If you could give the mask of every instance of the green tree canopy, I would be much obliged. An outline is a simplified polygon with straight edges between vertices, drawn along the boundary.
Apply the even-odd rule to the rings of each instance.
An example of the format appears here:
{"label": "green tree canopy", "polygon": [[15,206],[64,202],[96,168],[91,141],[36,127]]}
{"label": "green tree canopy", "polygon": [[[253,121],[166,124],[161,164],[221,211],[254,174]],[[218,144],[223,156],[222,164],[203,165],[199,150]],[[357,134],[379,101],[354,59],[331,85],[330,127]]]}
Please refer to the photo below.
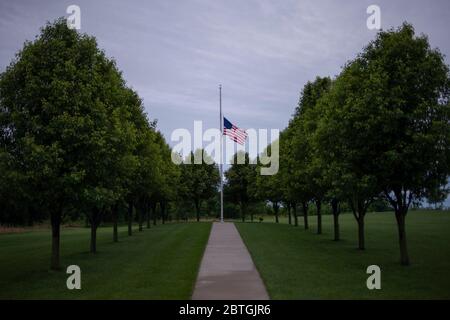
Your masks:
{"label": "green tree canopy", "polygon": [[[52,225],[52,268],[59,268],[59,236],[61,219],[65,213],[74,208],[85,211],[90,219],[94,241],[96,228],[103,211],[123,196],[129,163],[132,158],[130,148],[134,147],[135,135],[146,118],[142,114],[142,105],[136,95],[126,88],[125,83],[113,60],[107,58],[97,45],[95,38],[77,32],[68,28],[64,19],[60,19],[43,27],[41,33],[33,42],[26,42],[23,48],[1,76],[0,83],[0,95],[2,139],[2,154],[6,154],[2,163],[8,165],[8,177],[13,177],[15,172],[21,175],[13,180],[26,182],[25,187],[21,186],[20,192],[26,191],[29,207],[35,211],[49,213]],[[91,242],[91,250],[95,252],[95,241]],[[110,172],[117,169],[117,173]]]}
{"label": "green tree canopy", "polygon": [[[256,182],[256,177],[257,173],[255,164],[251,164],[248,153],[241,151],[234,155],[233,165],[225,172],[226,183],[224,187],[224,192],[227,198],[240,205],[242,221],[245,221],[246,210],[250,202],[254,201],[254,190]],[[251,221],[253,221],[253,214],[251,214]],[[242,159],[243,163],[239,162],[238,159]]]}
{"label": "green tree canopy", "polygon": [[[195,205],[197,221],[200,221],[200,210],[202,202],[211,198],[218,192],[218,186],[220,182],[220,177],[217,165],[213,163],[213,162],[209,155],[202,149],[198,149],[187,156],[184,163],[180,164],[181,172],[181,181],[183,185],[181,189],[185,198],[191,199]],[[194,157],[199,158],[201,157],[202,161],[200,164],[191,163],[191,159],[193,163]]]}
{"label": "green tree canopy", "polygon": [[322,102],[324,112],[317,131],[316,142],[322,158],[332,166],[335,176],[334,183],[340,191],[346,195],[359,223],[361,223],[368,206],[373,198],[383,193],[395,210],[398,224],[402,264],[410,264],[406,248],[405,217],[411,201],[421,199],[430,191],[446,184],[449,173],[449,136],[450,132],[448,95],[449,73],[440,51],[431,49],[425,36],[415,36],[412,26],[406,23],[398,29],[380,32],[377,36],[354,61],[348,63],[333,85],[329,95]]}

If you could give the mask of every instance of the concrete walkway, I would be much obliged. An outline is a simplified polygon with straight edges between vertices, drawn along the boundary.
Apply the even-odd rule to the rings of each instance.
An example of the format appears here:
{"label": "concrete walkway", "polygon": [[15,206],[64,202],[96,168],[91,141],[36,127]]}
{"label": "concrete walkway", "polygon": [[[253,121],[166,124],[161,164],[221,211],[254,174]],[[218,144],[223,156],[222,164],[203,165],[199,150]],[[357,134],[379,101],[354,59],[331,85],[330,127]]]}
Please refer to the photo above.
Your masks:
{"label": "concrete walkway", "polygon": [[266,289],[254,264],[246,247],[233,223],[226,223],[214,222],[212,228],[209,239],[201,264],[197,280],[192,299],[197,300],[209,300],[213,299],[222,300],[264,300],[269,299]]}

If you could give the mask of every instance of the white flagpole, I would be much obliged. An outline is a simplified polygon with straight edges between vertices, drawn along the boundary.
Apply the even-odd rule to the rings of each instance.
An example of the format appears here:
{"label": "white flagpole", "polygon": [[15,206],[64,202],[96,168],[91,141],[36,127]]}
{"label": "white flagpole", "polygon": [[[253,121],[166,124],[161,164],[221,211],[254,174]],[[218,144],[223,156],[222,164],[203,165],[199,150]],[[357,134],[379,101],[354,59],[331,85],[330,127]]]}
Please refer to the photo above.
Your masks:
{"label": "white flagpole", "polygon": [[219,88],[219,96],[220,116],[220,129],[221,133],[220,142],[220,162],[219,166],[220,170],[220,207],[221,213],[220,220],[223,224],[224,221],[223,216],[223,144],[223,127],[222,106],[222,94],[221,96],[222,87],[220,83]]}

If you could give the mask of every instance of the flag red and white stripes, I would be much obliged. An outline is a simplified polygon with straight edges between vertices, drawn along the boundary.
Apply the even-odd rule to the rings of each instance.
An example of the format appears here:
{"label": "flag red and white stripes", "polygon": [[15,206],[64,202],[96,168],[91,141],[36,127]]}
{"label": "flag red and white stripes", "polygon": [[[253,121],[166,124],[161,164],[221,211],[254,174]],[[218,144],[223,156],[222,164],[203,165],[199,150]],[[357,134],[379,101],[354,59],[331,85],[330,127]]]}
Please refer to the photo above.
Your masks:
{"label": "flag red and white stripes", "polygon": [[223,119],[224,121],[224,126],[223,130],[224,130],[223,134],[229,136],[231,140],[232,140],[242,145],[244,144],[246,139],[248,135],[245,130],[239,128],[234,125],[224,117]]}

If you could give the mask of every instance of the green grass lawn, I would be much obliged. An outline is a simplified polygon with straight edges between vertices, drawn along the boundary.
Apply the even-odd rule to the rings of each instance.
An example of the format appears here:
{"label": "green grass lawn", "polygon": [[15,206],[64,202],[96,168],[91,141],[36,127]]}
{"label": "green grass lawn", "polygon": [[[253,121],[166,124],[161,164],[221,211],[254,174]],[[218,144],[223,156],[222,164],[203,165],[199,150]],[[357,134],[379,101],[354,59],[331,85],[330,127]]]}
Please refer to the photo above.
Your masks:
{"label": "green grass lawn", "polygon": [[[57,272],[49,270],[51,242],[50,231],[45,230],[28,232],[17,234],[0,234],[0,299],[172,299],[190,299],[201,259],[208,239],[211,223],[174,223],[153,227],[142,232],[135,231],[132,237],[127,236],[125,226],[119,229],[119,243],[112,243],[112,228],[100,228],[98,232],[98,253],[94,255],[89,253],[89,228],[63,229],[61,237],[61,259],[64,270]],[[75,264],[81,267],[81,290],[67,290],[66,281],[68,276],[65,272],[65,266]]]}
{"label": "green grass lawn", "polygon": [[[299,218],[300,227],[296,227],[281,223],[235,223],[252,256],[272,299],[450,299],[450,214],[446,212],[424,212],[414,211],[407,215],[407,233],[410,256],[413,265],[406,267],[400,266],[395,218],[393,213],[368,213],[366,220],[366,251],[357,250],[357,226],[352,214],[340,215],[342,241],[332,242],[333,234],[332,216],[323,216],[323,235],[315,234],[316,216],[310,218],[310,230],[304,230]],[[381,290],[368,290],[366,286],[367,275],[366,268],[373,263],[381,267]]]}

